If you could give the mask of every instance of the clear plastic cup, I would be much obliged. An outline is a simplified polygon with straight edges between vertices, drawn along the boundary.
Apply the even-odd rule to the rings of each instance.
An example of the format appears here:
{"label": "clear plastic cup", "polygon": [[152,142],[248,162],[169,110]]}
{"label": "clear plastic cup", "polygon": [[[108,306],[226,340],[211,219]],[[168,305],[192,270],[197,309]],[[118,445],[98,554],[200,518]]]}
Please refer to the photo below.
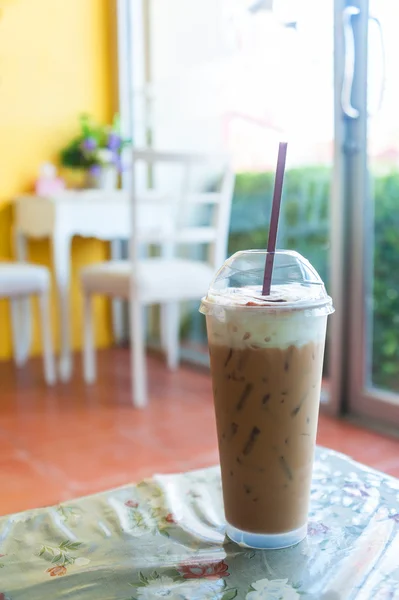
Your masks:
{"label": "clear plastic cup", "polygon": [[268,297],[261,297],[266,251],[252,250],[237,253],[228,259],[213,280],[206,298],[202,300],[200,311],[206,316],[226,520],[226,533],[234,541],[243,546],[259,548],[283,548],[300,542],[306,535],[312,472],[318,417],[327,317],[334,309],[320,277],[307,260],[296,252],[280,251],[275,252],[271,292]]}

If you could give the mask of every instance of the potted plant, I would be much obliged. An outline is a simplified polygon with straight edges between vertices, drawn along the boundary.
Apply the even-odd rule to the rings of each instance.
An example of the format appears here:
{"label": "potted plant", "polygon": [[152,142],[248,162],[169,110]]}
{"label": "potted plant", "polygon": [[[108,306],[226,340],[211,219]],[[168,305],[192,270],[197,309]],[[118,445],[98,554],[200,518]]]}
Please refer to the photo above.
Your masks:
{"label": "potted plant", "polygon": [[87,115],[82,115],[80,119],[80,134],[69,143],[60,153],[61,164],[66,168],[84,170],[86,174],[86,186],[90,188],[113,189],[117,188],[118,175],[122,170],[122,153],[124,148],[130,144],[130,140],[124,139],[120,133],[120,120],[118,114],[114,117],[112,125],[108,126],[99,125]]}

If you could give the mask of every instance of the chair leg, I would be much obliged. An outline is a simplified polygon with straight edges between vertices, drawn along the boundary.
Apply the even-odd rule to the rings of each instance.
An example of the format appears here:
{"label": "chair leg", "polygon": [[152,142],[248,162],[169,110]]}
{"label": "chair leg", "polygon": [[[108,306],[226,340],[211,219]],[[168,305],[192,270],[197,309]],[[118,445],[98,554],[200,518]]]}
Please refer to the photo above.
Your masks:
{"label": "chair leg", "polygon": [[17,367],[23,366],[26,362],[28,358],[31,341],[31,315],[30,298],[26,297],[27,298],[14,298],[10,300],[12,329],[13,345],[13,354],[15,363]]}
{"label": "chair leg", "polygon": [[175,370],[179,363],[179,345],[180,307],[178,302],[170,302],[162,305],[161,312],[162,326],[165,333],[165,346],[167,361],[167,365],[170,370]]}
{"label": "chair leg", "polygon": [[146,364],[145,349],[144,324],[144,318],[143,309],[140,303],[134,298],[130,303],[130,332],[131,354],[131,371],[132,401],[134,406],[138,408],[144,408],[148,403]]}
{"label": "chair leg", "polygon": [[163,351],[167,353],[168,342],[167,344],[168,337],[167,316],[168,318],[167,311],[168,306],[166,303],[160,305],[160,320],[159,324],[160,330],[160,344]]}
{"label": "chair leg", "polygon": [[94,343],[92,295],[84,293],[83,320],[84,337],[83,358],[83,369],[84,379],[86,384],[92,384],[96,379],[96,363]]}
{"label": "chair leg", "polygon": [[39,295],[39,303],[41,326],[41,332],[43,349],[44,372],[46,383],[49,385],[53,385],[56,381],[56,371],[54,357],[50,321],[49,298],[47,291]]}

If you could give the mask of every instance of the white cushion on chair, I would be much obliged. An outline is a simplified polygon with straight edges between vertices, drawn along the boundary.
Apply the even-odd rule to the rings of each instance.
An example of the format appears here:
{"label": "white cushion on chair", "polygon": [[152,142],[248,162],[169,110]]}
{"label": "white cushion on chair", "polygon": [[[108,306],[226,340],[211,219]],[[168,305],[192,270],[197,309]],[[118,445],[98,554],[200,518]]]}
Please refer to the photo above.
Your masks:
{"label": "white cushion on chair", "polygon": [[23,263],[4,262],[0,262],[0,297],[12,297],[22,295],[26,295],[38,293],[48,290],[50,283],[50,278],[48,269],[42,266]]}
{"label": "white cushion on chair", "polygon": [[81,271],[82,286],[86,292],[128,298],[130,293],[130,276],[134,276],[135,286],[142,301],[149,303],[160,303],[171,300],[199,299],[206,294],[210,283],[214,275],[214,271],[212,267],[202,262],[191,260],[177,259],[151,258],[139,261],[138,272],[132,274],[130,261],[113,261],[91,265]]}

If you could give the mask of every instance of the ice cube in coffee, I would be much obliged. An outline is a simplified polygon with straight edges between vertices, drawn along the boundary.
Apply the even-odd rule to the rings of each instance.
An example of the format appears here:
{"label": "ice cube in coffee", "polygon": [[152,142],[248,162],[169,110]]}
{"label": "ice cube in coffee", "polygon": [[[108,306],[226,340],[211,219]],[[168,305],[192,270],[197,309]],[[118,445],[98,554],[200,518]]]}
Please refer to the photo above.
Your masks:
{"label": "ice cube in coffee", "polygon": [[200,308],[206,316],[226,520],[226,531],[231,539],[244,545],[267,548],[289,546],[305,538],[319,406],[327,315],[333,312],[331,300],[327,295],[322,281],[309,262],[297,253],[285,251],[276,252],[270,296],[262,296],[262,282],[266,251],[248,251],[235,254],[221,268]]}

